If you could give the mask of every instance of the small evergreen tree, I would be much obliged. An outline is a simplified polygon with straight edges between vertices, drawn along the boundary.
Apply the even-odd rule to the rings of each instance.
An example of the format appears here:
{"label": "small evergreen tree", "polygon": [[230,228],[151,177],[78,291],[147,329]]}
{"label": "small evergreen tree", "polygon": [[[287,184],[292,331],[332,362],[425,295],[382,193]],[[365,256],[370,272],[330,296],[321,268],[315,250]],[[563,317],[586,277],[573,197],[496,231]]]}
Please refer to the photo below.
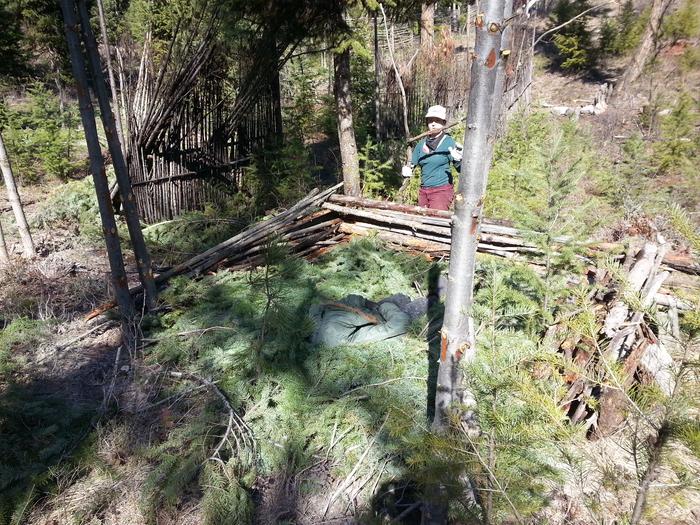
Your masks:
{"label": "small evergreen tree", "polygon": [[616,17],[612,19],[605,19],[602,24],[599,42],[600,53],[607,55],[622,55],[627,53],[638,46],[645,25],[648,19],[648,12],[646,11],[640,14],[637,13],[632,0],[627,0]]}
{"label": "small evergreen tree", "polygon": [[688,39],[696,37],[700,34],[700,10],[698,10],[698,3],[694,0],[685,0],[680,8],[665,17],[661,28],[662,37],[670,40],[672,44],[684,39]]}
{"label": "small evergreen tree", "polygon": [[671,112],[661,123],[661,140],[655,144],[655,157],[660,173],[667,173],[685,172],[692,176],[693,166],[700,144],[700,135],[696,130],[696,116],[692,113],[697,104],[688,93],[684,92],[679,97]]}
{"label": "small evergreen tree", "polygon": [[[578,71],[594,66],[596,59],[596,51],[591,36],[591,32],[588,26],[591,18],[591,14],[585,14],[558,30],[553,39],[558,58],[556,63],[564,70]],[[560,0],[554,8],[550,16],[550,27],[554,28],[572,19],[591,8],[589,0]]]}
{"label": "small evergreen tree", "polygon": [[392,185],[396,186],[397,176],[391,159],[383,161],[378,159],[379,145],[372,142],[373,141],[368,134],[365,144],[359,153],[360,164],[360,171],[362,182],[362,195],[369,198],[374,198],[388,194]]}

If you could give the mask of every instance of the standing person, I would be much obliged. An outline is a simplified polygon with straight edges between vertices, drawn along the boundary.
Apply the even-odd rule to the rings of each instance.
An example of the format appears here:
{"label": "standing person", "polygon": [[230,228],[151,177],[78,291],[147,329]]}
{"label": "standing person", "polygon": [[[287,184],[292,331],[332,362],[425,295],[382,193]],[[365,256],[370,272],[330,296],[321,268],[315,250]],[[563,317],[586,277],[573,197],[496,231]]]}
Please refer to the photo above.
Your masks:
{"label": "standing person", "polygon": [[436,105],[429,108],[425,117],[428,130],[428,136],[420,141],[413,151],[411,163],[402,167],[402,176],[411,178],[414,166],[419,166],[421,170],[421,186],[419,192],[418,205],[434,209],[448,210],[452,202],[454,194],[451,167],[453,163],[459,171],[462,158],[462,149],[444,129],[446,122],[446,108],[440,105]]}

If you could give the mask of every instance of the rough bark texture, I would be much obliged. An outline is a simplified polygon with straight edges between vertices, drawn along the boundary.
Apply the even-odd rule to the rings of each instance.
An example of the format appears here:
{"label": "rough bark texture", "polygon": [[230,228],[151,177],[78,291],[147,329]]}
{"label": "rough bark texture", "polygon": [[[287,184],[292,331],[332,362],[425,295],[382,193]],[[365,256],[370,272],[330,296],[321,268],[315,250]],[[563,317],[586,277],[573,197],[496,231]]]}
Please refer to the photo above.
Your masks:
{"label": "rough bark texture", "polygon": [[634,82],[642,73],[645,66],[656,46],[661,24],[664,16],[672,0],[653,0],[649,20],[645,28],[640,45],[632,57],[615,89],[616,95],[623,94],[628,87],[630,83]]}
{"label": "rough bark texture", "polygon": [[[90,168],[95,187],[111,272],[111,278],[117,302],[123,321],[123,325],[126,329],[133,316],[133,304],[129,293],[127,279],[112,206],[110,201],[108,184],[96,127],[94,111],[90,100],[84,58],[81,51],[78,23],[73,0],[61,0],[60,4],[64,19],[64,28],[70,55],[72,72],[75,79],[81,118],[88,148]],[[129,335],[125,329],[124,336]]]}
{"label": "rough bark texture", "polygon": [[345,195],[360,195],[359,161],[353,123],[351,97],[350,48],[334,56],[334,74],[335,78],[334,87],[337,111],[338,130]]}
{"label": "rough bark texture", "polygon": [[461,375],[459,366],[462,359],[471,360],[475,356],[473,325],[471,314],[473,295],[473,283],[480,222],[482,218],[483,202],[495,136],[493,123],[494,107],[498,107],[503,94],[495,91],[501,58],[501,47],[505,0],[488,2],[484,7],[484,13],[476,18],[476,39],[475,56],[471,70],[471,89],[469,99],[463,161],[459,187],[455,197],[455,212],[453,219],[448,291],[443,326],[441,333],[441,350],[436,390],[436,414],[433,425],[436,430],[443,430],[447,425],[446,417],[449,406],[456,401],[468,402],[468,395],[461,392]]}
{"label": "rough bark texture", "polygon": [[88,62],[100,107],[100,114],[108,145],[111,154],[127,225],[138,268],[140,279],[144,289],[147,307],[151,310],[155,305],[157,292],[152,273],[150,255],[144,240],[139,217],[124,156],[118,133],[118,128],[110,104],[107,88],[102,71],[97,47],[97,43],[91,28],[89,14],[85,0],[79,0],[79,11],[83,37],[88,56]]}
{"label": "rough bark texture", "polygon": [[23,253],[24,257],[32,257],[36,254],[34,245],[24,213],[12,170],[11,165],[4,143],[1,132],[0,134],[0,166],[8,196],[8,200],[10,201],[24,249]]}
{"label": "rough bark texture", "polygon": [[434,0],[422,4],[421,8],[420,29],[420,40],[422,48],[431,47],[434,42],[434,26],[435,2]]}

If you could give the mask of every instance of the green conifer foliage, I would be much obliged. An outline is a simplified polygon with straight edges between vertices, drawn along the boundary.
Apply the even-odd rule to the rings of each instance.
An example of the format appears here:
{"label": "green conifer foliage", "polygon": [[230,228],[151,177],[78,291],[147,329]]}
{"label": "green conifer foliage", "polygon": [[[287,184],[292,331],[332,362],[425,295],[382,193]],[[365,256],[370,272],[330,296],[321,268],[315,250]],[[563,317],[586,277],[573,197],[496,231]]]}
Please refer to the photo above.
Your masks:
{"label": "green conifer foliage", "polygon": [[381,150],[378,144],[373,143],[372,139],[368,135],[364,145],[358,153],[360,161],[360,173],[362,181],[362,192],[364,197],[371,198],[376,198],[389,195],[391,186],[396,187],[398,180],[397,170],[393,167],[392,159],[381,161],[382,157]]}
{"label": "green conifer foliage", "polygon": [[655,149],[655,156],[659,170],[663,173],[670,173],[681,171],[690,173],[691,169],[695,169],[694,161],[700,145],[700,135],[695,130],[697,117],[693,114],[697,104],[689,94],[684,92],[679,97],[671,112],[661,123],[661,136],[662,140],[657,143]]}
{"label": "green conifer foliage", "polygon": [[[594,65],[596,60],[596,51],[591,36],[591,32],[588,26],[591,18],[591,14],[585,14],[558,30],[552,39],[558,54],[557,64],[564,70],[576,71],[585,69]],[[554,8],[550,16],[551,27],[556,27],[572,19],[578,15],[591,8],[591,4],[586,0],[560,0]]]}
{"label": "green conifer foliage", "polygon": [[648,20],[649,11],[645,11],[639,14],[635,11],[633,0],[627,0],[622,7],[622,10],[613,18],[608,18],[603,21],[599,41],[600,50],[603,54],[614,55],[623,55],[635,49],[639,43],[644,27]]}
{"label": "green conifer foliage", "polygon": [[697,4],[694,0],[684,0],[679,9],[665,15],[661,29],[663,38],[670,39],[673,44],[681,40],[694,38],[700,35],[700,11]]}
{"label": "green conifer foliage", "polygon": [[73,107],[61,111],[58,98],[39,83],[31,84],[28,93],[28,101],[27,105],[10,108],[4,107],[0,111],[0,125],[3,129],[7,149],[17,178],[24,183],[38,182],[47,176],[65,180],[77,167],[73,159],[77,122]]}
{"label": "green conifer foliage", "polygon": [[[516,116],[496,152],[487,194],[487,216],[508,218],[524,230],[532,233],[527,235],[527,240],[537,247],[544,261],[544,269],[541,276],[541,291],[543,298],[540,308],[542,322],[548,323],[556,313],[556,306],[569,293],[565,283],[567,276],[580,262],[581,243],[596,225],[596,219],[588,211],[595,205],[600,212],[605,209],[604,198],[615,193],[615,185],[605,168],[594,155],[586,138],[572,122],[559,123],[542,114]],[[590,195],[590,188],[599,188],[604,185],[610,186],[598,195]]]}

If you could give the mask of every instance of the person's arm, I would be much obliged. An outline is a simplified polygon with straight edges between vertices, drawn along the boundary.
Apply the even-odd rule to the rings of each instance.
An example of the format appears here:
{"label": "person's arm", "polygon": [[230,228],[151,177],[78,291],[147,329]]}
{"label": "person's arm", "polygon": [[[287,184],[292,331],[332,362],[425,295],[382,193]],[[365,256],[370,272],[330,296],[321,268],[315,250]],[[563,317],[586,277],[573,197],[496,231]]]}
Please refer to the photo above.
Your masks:
{"label": "person's arm", "polygon": [[424,144],[424,140],[422,140],[414,147],[412,155],[411,164],[414,168],[418,163],[420,158],[420,154],[422,149],[422,145]]}
{"label": "person's arm", "polygon": [[450,136],[448,136],[449,143],[447,144],[450,157],[450,160],[457,170],[461,170],[462,152],[462,147],[458,145],[454,139]]}
{"label": "person's arm", "polygon": [[418,163],[420,149],[421,142],[414,148],[411,156],[411,160],[406,163],[402,168],[401,173],[404,178],[410,178],[413,174],[413,170]]}

